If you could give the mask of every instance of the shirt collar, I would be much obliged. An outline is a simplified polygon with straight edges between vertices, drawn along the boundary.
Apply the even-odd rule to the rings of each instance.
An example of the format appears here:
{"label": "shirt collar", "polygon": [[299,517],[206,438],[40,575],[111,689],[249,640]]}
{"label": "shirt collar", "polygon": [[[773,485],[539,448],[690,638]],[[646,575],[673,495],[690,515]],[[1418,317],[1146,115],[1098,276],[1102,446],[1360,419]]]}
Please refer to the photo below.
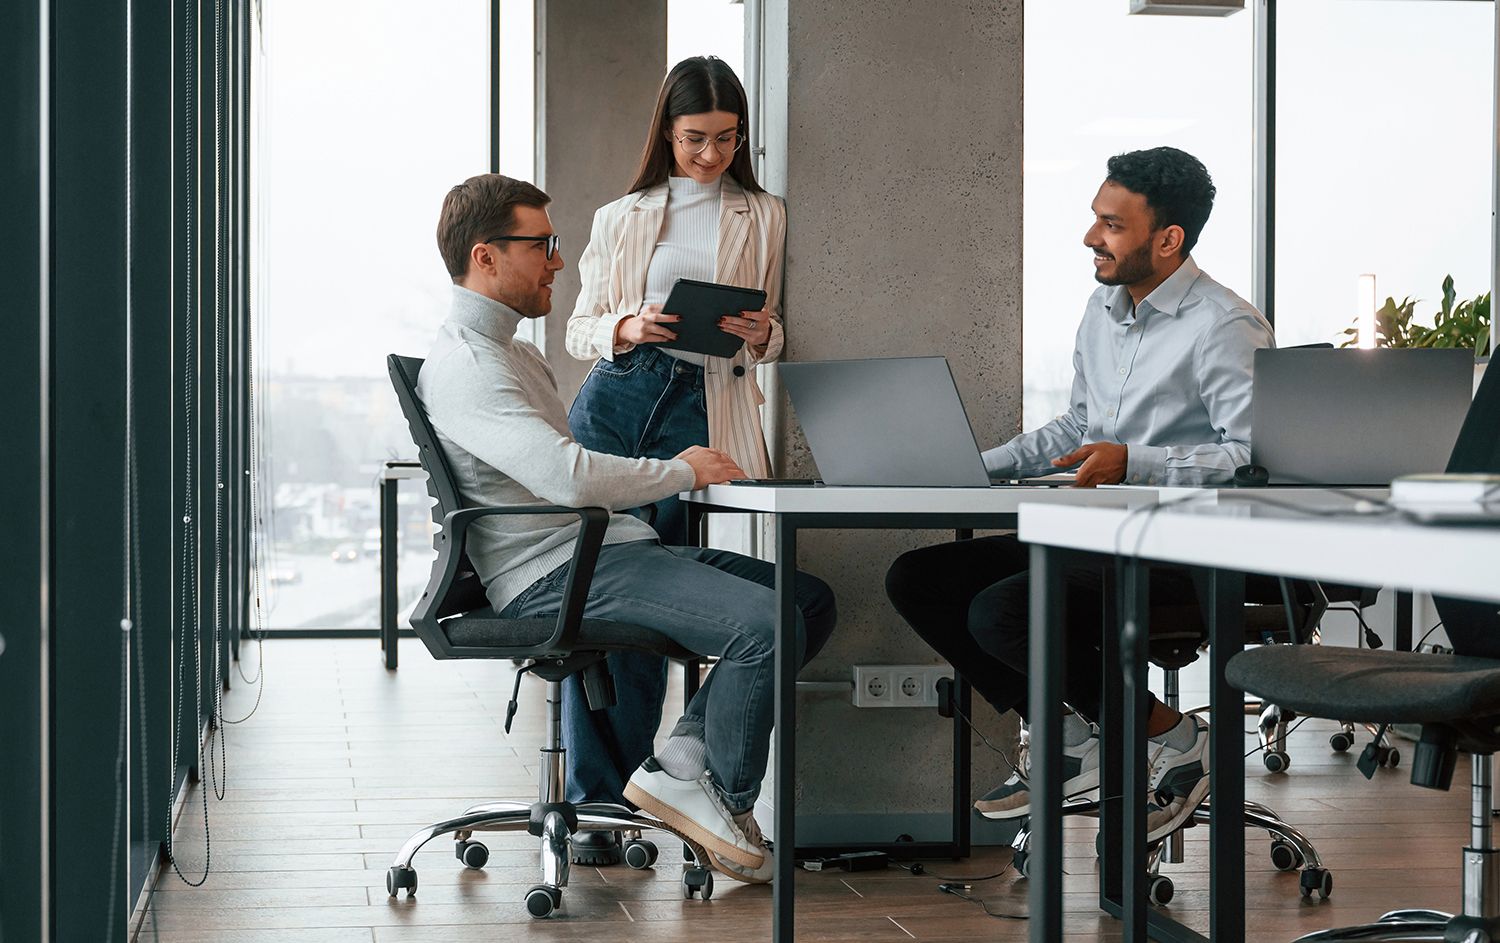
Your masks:
{"label": "shirt collar", "polygon": [[[1151,310],[1167,315],[1176,315],[1202,271],[1189,255],[1174,272],[1142,300],[1141,306],[1149,306]],[[1131,301],[1125,286],[1116,286],[1105,302],[1105,309],[1118,321],[1122,321],[1131,310]]]}
{"label": "shirt collar", "polygon": [[509,306],[459,285],[454,284],[449,320],[499,342],[508,342],[513,338],[522,319],[521,315]]}

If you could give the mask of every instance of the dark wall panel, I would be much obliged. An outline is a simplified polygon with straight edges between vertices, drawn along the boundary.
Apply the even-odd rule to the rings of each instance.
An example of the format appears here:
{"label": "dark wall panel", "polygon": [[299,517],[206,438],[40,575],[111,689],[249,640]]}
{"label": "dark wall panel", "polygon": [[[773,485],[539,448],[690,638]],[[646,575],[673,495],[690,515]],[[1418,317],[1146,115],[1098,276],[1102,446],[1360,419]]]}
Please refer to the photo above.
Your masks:
{"label": "dark wall panel", "polygon": [[[123,836],[116,831],[116,775],[122,698],[123,533],[126,250],[126,30],[124,4],[55,4],[52,10],[51,122],[52,306],[51,343],[53,566],[52,718],[54,850],[51,872],[55,885],[67,887],[66,900],[53,900],[58,941],[125,939],[121,910],[129,905]],[[90,849],[87,867],[78,867],[75,850]]]}
{"label": "dark wall panel", "polygon": [[45,819],[42,789],[42,558],[43,510],[41,352],[40,144],[41,140],[40,4],[35,2],[0,3],[0,149],[0,267],[0,350],[6,351],[7,391],[3,425],[7,456],[0,469],[0,546],[5,548],[0,574],[7,613],[0,630],[0,813],[0,909],[0,942],[23,943],[43,939],[44,888],[38,866],[42,858]]}

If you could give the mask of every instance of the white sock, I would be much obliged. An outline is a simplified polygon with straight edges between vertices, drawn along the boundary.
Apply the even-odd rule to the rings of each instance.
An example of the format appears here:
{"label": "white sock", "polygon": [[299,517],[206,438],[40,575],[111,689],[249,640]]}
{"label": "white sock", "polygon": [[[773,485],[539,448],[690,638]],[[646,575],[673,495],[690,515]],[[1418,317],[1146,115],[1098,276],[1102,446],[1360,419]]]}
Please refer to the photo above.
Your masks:
{"label": "white sock", "polygon": [[1183,754],[1192,748],[1197,738],[1197,728],[1192,719],[1191,715],[1183,714],[1177,724],[1162,734],[1147,738],[1152,741],[1171,748]]}
{"label": "white sock", "polygon": [[1063,716],[1063,739],[1065,746],[1077,746],[1084,743],[1094,735],[1092,725],[1079,715],[1070,711]]}
{"label": "white sock", "polygon": [[702,725],[686,720],[679,720],[663,747],[656,754],[656,759],[663,769],[674,778],[686,781],[696,780],[706,769],[706,748]]}

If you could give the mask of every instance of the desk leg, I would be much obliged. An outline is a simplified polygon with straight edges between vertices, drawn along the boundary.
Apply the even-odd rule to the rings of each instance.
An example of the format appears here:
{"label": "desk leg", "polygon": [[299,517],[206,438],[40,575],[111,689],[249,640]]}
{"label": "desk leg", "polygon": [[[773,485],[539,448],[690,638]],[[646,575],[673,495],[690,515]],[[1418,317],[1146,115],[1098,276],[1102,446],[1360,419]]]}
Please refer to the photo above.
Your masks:
{"label": "desk leg", "polygon": [[381,527],[380,532],[380,614],[381,646],[384,652],[384,664],[387,669],[395,670],[398,664],[397,587],[397,495],[398,479],[391,478],[381,481],[380,496]]}
{"label": "desk leg", "polygon": [[1122,741],[1124,714],[1123,674],[1119,669],[1121,664],[1121,599],[1119,595],[1119,565],[1112,562],[1102,568],[1103,585],[1101,623],[1103,627],[1101,642],[1102,677],[1101,715],[1097,720],[1100,730],[1100,813],[1099,826],[1102,848],[1100,863],[1100,909],[1118,908],[1122,899],[1122,848],[1121,799],[1124,789],[1124,771]]}
{"label": "desk leg", "polygon": [[1055,943],[1063,937],[1062,902],[1062,721],[1059,705],[1063,702],[1064,662],[1063,632],[1065,599],[1062,575],[1063,552],[1040,545],[1032,545],[1030,576],[1030,668],[1028,706],[1031,719],[1031,857],[1029,899],[1031,943]]}
{"label": "desk leg", "polygon": [[959,706],[953,717],[953,752],[954,756],[952,793],[953,797],[952,821],[953,853],[954,858],[968,858],[971,852],[971,803],[972,755],[969,729],[962,718],[972,715],[971,684],[955,669],[951,696]]}
{"label": "desk leg", "polygon": [[[952,832],[955,858],[968,858],[971,853],[971,806],[972,760],[971,737],[965,718],[972,715],[971,684],[955,669],[951,694],[959,706],[953,717],[953,789]],[[955,529],[955,540],[961,541],[973,539],[973,530],[968,528]]]}
{"label": "desk leg", "polygon": [[1211,820],[1210,824],[1211,882],[1209,938],[1217,943],[1236,943],[1245,939],[1245,828],[1244,817],[1245,777],[1243,696],[1226,681],[1226,665],[1232,656],[1243,649],[1245,580],[1242,573],[1214,570],[1211,577],[1209,621],[1211,760]]}
{"label": "desk leg", "polygon": [[1121,818],[1122,852],[1119,856],[1122,917],[1124,921],[1124,939],[1133,943],[1143,943],[1148,939],[1146,877],[1146,770],[1141,760],[1147,756],[1146,730],[1149,593],[1149,566],[1135,559],[1127,559],[1120,562],[1119,585],[1122,606],[1120,647],[1123,684],[1123,724],[1120,737],[1123,769],[1123,788]]}
{"label": "desk leg", "polygon": [[796,563],[796,521],[786,515],[776,517],[776,549],[775,564],[777,605],[776,622],[774,743],[775,747],[774,798],[775,879],[773,889],[773,943],[792,943],[795,931],[794,893],[796,844],[795,837],[795,680],[798,669],[795,644],[796,606],[795,585]]}

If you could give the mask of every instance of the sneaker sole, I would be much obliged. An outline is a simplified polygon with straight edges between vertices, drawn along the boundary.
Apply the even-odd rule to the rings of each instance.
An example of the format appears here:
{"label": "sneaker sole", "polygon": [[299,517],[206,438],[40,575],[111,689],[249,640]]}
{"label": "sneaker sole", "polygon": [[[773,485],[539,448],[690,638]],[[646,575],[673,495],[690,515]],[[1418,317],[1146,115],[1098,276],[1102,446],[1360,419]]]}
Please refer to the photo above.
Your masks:
{"label": "sneaker sole", "polygon": [[[1089,793],[1097,792],[1100,778],[1098,768],[1081,774],[1065,784],[1064,802],[1089,799]],[[1003,810],[983,810],[976,801],[974,808],[983,817],[993,820],[1005,820],[1029,816],[1029,802],[1025,805]],[[1096,795],[1091,798],[1097,800],[1098,796]]]}
{"label": "sneaker sole", "polygon": [[744,884],[764,886],[772,884],[774,877],[762,880],[738,873],[710,855],[710,864],[713,869],[724,876]]}
{"label": "sneaker sole", "polygon": [[701,845],[708,851],[715,853],[737,864],[752,869],[760,868],[764,861],[764,856],[752,854],[721,838],[678,810],[632,783],[627,782],[623,792],[624,797],[644,811],[666,823],[672,828],[683,833]]}

